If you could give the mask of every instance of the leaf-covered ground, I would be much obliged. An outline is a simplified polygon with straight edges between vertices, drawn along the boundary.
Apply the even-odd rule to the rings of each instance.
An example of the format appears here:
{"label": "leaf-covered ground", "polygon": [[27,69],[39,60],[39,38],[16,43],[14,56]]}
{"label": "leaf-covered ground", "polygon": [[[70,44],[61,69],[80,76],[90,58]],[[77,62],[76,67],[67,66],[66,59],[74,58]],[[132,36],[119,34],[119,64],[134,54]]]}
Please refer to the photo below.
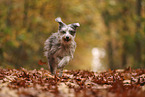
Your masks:
{"label": "leaf-covered ground", "polygon": [[110,70],[105,72],[96,73],[88,71],[78,70],[64,70],[63,76],[60,78],[55,76],[51,76],[48,70],[41,69],[39,70],[33,69],[35,70],[27,70],[23,68],[19,69],[21,70],[13,69],[0,69],[0,97],[145,97],[145,69],[141,69],[131,70],[131,68],[114,70]]}

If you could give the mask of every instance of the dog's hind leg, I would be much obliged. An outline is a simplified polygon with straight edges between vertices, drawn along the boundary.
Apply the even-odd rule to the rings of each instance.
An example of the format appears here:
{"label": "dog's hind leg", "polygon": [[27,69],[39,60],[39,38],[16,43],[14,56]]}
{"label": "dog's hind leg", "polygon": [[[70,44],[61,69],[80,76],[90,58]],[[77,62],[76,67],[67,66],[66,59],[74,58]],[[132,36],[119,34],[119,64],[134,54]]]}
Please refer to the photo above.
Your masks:
{"label": "dog's hind leg", "polygon": [[52,75],[56,75],[57,66],[54,60],[54,58],[51,58],[49,61],[49,63],[50,71]]}

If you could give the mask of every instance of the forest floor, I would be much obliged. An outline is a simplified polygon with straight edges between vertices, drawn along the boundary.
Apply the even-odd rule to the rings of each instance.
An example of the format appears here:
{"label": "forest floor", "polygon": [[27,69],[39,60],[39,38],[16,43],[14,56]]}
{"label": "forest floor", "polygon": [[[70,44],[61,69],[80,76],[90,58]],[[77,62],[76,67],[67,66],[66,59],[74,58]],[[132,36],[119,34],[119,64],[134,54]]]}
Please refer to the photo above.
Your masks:
{"label": "forest floor", "polygon": [[27,70],[23,68],[19,70],[15,69],[0,69],[0,97],[145,97],[145,69],[134,69],[134,70],[129,67],[129,68],[124,69],[110,70],[98,73],[82,70],[64,70],[63,72],[63,76],[59,78],[59,77],[55,76],[51,76],[48,70],[43,69],[43,68],[39,70],[33,69],[35,70]]}

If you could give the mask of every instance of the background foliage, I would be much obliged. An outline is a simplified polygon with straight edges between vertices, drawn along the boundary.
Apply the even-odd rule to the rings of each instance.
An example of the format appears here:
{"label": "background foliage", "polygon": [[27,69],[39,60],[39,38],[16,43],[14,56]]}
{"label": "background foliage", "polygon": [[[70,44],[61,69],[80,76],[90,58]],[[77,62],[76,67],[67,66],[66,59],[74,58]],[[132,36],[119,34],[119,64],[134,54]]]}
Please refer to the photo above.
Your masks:
{"label": "background foliage", "polygon": [[145,67],[145,44],[144,46],[145,38],[145,30],[144,25],[145,21],[144,10],[144,0],[0,0],[0,66],[6,68],[15,68],[24,67],[30,69],[44,67],[48,67],[38,65],[38,62],[40,59],[45,60],[43,56],[43,46],[44,42],[52,33],[57,31],[58,25],[54,20],[57,16],[61,17],[64,22],[68,24],[71,23],[78,22],[82,25],[78,29],[76,39],[77,44],[77,48],[75,54],[75,58],[71,62],[66,68],[71,69],[91,69],[91,64],[92,59],[91,50],[95,47],[104,48],[106,52],[106,56],[103,62],[104,62],[105,66],[112,69],[119,68],[123,68],[129,66],[136,68],[140,67],[143,68]]}

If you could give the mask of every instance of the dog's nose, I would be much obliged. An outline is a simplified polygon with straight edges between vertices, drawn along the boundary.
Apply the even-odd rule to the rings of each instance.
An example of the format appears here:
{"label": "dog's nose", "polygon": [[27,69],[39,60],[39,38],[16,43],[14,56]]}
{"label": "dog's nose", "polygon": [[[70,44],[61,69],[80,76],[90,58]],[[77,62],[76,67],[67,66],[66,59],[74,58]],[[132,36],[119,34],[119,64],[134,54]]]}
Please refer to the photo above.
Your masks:
{"label": "dog's nose", "polygon": [[66,39],[69,40],[69,36],[66,36]]}

